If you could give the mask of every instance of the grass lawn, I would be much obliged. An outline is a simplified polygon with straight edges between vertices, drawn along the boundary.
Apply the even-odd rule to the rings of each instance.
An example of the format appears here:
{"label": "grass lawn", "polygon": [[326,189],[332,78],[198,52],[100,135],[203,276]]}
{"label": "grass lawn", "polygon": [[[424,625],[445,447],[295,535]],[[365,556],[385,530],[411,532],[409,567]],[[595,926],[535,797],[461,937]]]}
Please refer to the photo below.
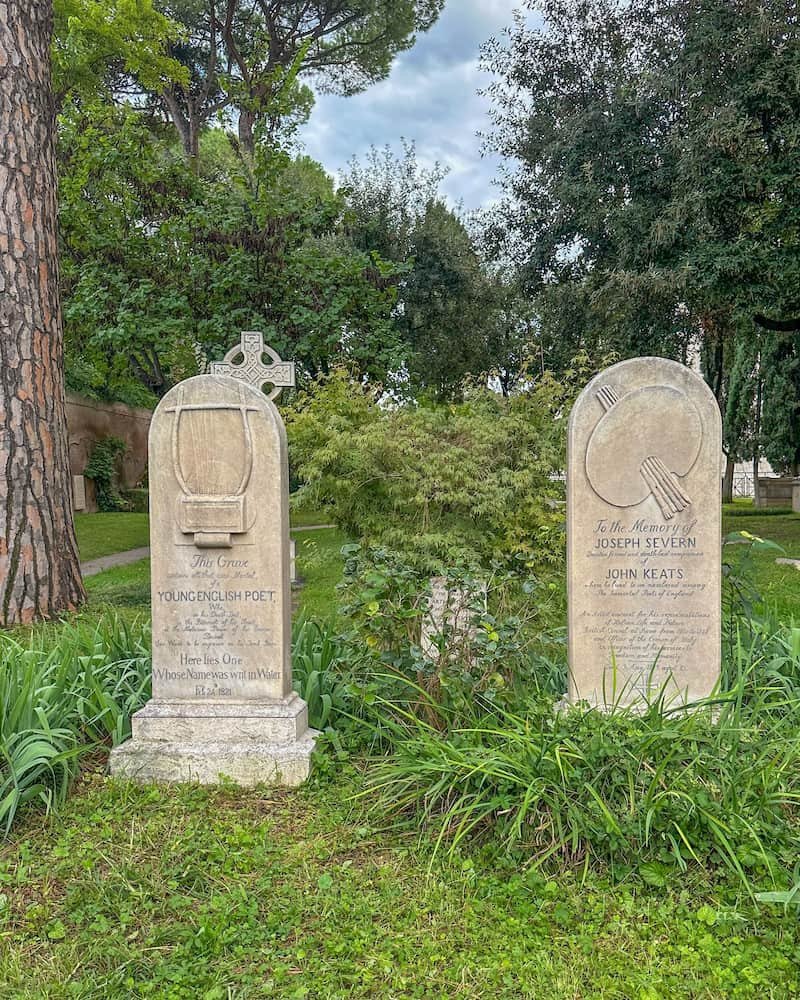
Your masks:
{"label": "grass lawn", "polygon": [[[755,509],[751,502],[739,501],[731,505],[726,505],[723,514],[723,534],[736,531],[746,531],[756,536],[776,542],[784,549],[786,558],[800,559],[800,514]],[[785,557],[779,552],[755,553],[756,584],[766,604],[775,609],[780,620],[788,624],[792,619],[800,624],[800,570],[790,565],[777,565],[775,559]]]}
{"label": "grass lawn", "polygon": [[111,513],[81,514],[75,515],[75,524],[81,561],[87,561],[103,556],[149,545],[149,518],[146,513]]}
{"label": "grass lawn", "polygon": [[585,885],[570,871],[546,881],[517,863],[487,863],[462,855],[455,864],[434,860],[407,835],[379,831],[352,798],[361,782],[345,765],[333,783],[293,791],[214,789],[181,786],[138,788],[88,772],[61,815],[51,820],[32,816],[0,853],[0,977],[3,998],[172,998],[288,998],[424,998],[428,1000],[628,998],[776,998],[796,996],[800,924],[780,908],[760,909],[695,875],[666,890],[610,883],[590,874]]}
{"label": "grass lawn", "polygon": [[317,525],[323,525],[332,523],[331,514],[324,510],[290,510],[290,521],[293,528]]}
{"label": "grass lawn", "polygon": [[319,619],[329,619],[335,616],[338,602],[335,586],[341,581],[343,561],[340,552],[347,540],[341,531],[335,528],[295,533],[297,566],[297,573],[303,581],[299,594],[299,604],[298,611]]}

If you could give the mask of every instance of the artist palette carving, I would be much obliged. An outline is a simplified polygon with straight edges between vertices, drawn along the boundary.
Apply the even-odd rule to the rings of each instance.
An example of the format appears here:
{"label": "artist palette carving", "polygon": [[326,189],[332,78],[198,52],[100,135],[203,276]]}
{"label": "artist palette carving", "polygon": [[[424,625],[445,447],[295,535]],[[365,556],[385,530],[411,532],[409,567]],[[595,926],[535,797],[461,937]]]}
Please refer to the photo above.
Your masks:
{"label": "artist palette carving", "polygon": [[700,414],[686,394],[674,386],[648,385],[620,394],[611,385],[601,385],[595,393],[603,412],[589,439],[586,452],[586,472],[592,487],[601,498],[613,506],[623,508],[636,506],[652,495],[664,519],[669,520],[690,506],[692,501],[681,479],[687,476],[696,463],[702,446],[703,430]]}

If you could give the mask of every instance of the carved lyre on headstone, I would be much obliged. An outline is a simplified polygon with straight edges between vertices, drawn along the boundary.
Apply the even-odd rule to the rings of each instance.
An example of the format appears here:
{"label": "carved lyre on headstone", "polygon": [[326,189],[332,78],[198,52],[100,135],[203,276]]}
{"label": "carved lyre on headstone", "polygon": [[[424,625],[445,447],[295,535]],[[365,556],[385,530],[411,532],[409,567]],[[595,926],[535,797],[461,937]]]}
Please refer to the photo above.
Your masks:
{"label": "carved lyre on headstone", "polygon": [[263,335],[245,333],[241,345],[227,356],[244,355],[245,361],[229,370],[190,378],[167,392],[153,415],[150,434],[151,574],[153,633],[153,698],[132,720],[133,738],[112,752],[111,771],[141,780],[216,782],[221,773],[242,785],[264,782],[295,784],[306,778],[316,733],[308,728],[306,704],[292,691],[287,447],[283,422],[273,402],[260,389],[266,380],[276,387],[293,383],[293,366],[277,359],[276,366],[262,366]]}

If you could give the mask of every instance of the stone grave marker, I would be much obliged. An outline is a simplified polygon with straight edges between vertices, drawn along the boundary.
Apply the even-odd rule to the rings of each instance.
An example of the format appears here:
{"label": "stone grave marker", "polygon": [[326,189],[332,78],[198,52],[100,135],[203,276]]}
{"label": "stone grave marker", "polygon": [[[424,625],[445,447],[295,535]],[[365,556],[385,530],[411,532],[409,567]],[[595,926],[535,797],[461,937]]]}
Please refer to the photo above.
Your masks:
{"label": "stone grave marker", "polygon": [[573,406],[568,433],[567,514],[569,633],[569,701],[585,700],[594,706],[639,705],[663,692],[668,705],[709,697],[717,684],[720,670],[721,562],[721,419],[717,402],[703,379],[686,366],[661,358],[635,358],[612,366],[589,382]]}
{"label": "stone grave marker", "polygon": [[[471,638],[474,633],[472,622],[475,612],[470,606],[470,594],[459,587],[448,587],[446,577],[432,577],[430,581],[431,593],[426,614],[422,621],[420,643],[423,654],[432,661],[438,661],[440,654],[433,637],[442,633],[445,629],[449,630],[449,642],[456,647]],[[486,597],[484,591],[483,596],[484,606]]]}
{"label": "stone grave marker", "polygon": [[221,774],[244,786],[264,781],[296,785],[307,776],[316,733],[308,728],[306,704],[292,690],[287,444],[283,422],[273,403],[261,390],[263,372],[255,371],[256,385],[229,375],[209,374],[191,378],[170,389],[153,414],[149,440],[153,665],[153,699],[132,718],[133,738],[111,752],[111,773],[147,780],[216,782]]}

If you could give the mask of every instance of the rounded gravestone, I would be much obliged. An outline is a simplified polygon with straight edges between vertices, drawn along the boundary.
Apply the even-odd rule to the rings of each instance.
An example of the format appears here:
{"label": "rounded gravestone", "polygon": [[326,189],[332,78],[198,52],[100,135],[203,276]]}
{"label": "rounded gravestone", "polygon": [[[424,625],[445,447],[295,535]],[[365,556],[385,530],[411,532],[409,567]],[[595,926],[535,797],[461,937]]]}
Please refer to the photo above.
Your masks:
{"label": "rounded gravestone", "polygon": [[221,774],[244,786],[268,781],[295,785],[306,777],[316,734],[308,728],[307,705],[293,692],[291,670],[290,572],[287,445],[283,422],[274,404],[257,388],[238,377],[213,374],[193,377],[172,388],[160,402],[152,418],[149,443],[153,680],[151,701],[132,718],[132,739],[111,752],[111,772],[142,780],[216,782]]}
{"label": "rounded gravestone", "polygon": [[668,702],[689,702],[710,695],[718,682],[720,666],[721,509],[721,421],[717,401],[702,378],[686,366],[661,358],[635,358],[616,364],[594,378],[578,397],[571,413],[568,438],[567,508],[570,701],[584,700],[601,708],[620,704],[638,705],[663,694]]}

